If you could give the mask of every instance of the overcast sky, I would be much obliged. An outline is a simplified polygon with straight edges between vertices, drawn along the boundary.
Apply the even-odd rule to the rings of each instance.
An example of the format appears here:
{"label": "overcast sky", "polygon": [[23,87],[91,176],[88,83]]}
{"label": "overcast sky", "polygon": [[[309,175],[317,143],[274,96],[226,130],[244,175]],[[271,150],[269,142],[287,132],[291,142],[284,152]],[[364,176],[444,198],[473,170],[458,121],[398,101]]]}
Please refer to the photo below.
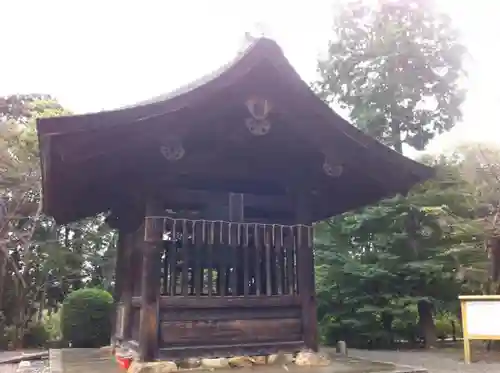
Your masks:
{"label": "overcast sky", "polygon": [[[244,33],[253,30],[258,22],[265,25],[266,32],[278,42],[293,65],[306,81],[314,80],[317,57],[327,46],[331,26],[333,3],[340,0],[195,0],[128,1],[124,0],[0,0],[0,33],[2,41],[0,59],[0,94],[36,92],[53,94],[66,107],[78,113],[119,107],[169,91],[216,68],[233,57],[242,42]],[[469,139],[500,141],[496,109],[500,107],[500,78],[497,73],[500,0],[437,0],[443,9],[450,13],[457,26],[461,29],[472,58],[469,64],[469,94],[463,108],[464,120],[451,133],[441,137],[430,146],[435,149],[440,149],[458,140]]]}

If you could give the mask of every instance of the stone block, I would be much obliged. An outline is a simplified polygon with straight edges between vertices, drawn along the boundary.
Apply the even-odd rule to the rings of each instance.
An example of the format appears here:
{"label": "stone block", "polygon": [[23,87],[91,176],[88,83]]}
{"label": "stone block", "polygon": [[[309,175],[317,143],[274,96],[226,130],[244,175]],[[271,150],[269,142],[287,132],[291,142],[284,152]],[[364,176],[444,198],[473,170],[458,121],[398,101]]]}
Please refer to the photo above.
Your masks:
{"label": "stone block", "polygon": [[201,367],[202,363],[201,359],[197,358],[188,358],[177,362],[177,365],[179,369],[195,369]]}
{"label": "stone block", "polygon": [[253,356],[249,358],[251,359],[251,360],[254,365],[263,365],[267,364],[267,356]]}
{"label": "stone block", "polygon": [[128,373],[167,373],[174,372],[178,370],[177,365],[173,362],[168,361],[152,362],[138,362],[134,361],[128,370]]}
{"label": "stone block", "polygon": [[278,354],[273,354],[269,355],[267,360],[268,364],[279,365],[283,365],[290,364],[294,362],[294,358],[293,354],[285,353],[276,353]]}
{"label": "stone block", "polygon": [[228,368],[229,366],[229,362],[227,358],[215,358],[211,359],[202,359],[201,362],[201,366],[204,368],[211,369]]}
{"label": "stone block", "polygon": [[299,366],[327,366],[331,364],[330,359],[323,354],[308,350],[306,350],[298,353],[295,359],[295,364]]}
{"label": "stone block", "polygon": [[248,356],[235,356],[228,359],[228,363],[230,367],[237,368],[249,367],[253,366],[252,358]]}

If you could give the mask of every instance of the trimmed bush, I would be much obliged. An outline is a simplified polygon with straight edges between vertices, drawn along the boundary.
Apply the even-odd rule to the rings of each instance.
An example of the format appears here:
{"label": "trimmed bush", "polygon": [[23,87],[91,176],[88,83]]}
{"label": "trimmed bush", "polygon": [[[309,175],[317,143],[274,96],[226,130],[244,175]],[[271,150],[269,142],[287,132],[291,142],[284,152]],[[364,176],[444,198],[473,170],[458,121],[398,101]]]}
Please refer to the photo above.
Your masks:
{"label": "trimmed bush", "polygon": [[62,332],[64,340],[71,343],[72,347],[83,348],[87,348],[100,347],[109,344],[111,333],[111,316],[113,309],[113,299],[110,293],[101,289],[89,288],[73,291],[65,300],[63,304],[61,320]]}
{"label": "trimmed bush", "polygon": [[47,311],[44,311],[42,321],[43,325],[49,336],[49,341],[54,342],[52,341],[57,341],[61,340],[62,336],[61,329],[61,312],[56,312],[49,315]]}
{"label": "trimmed bush", "polygon": [[45,347],[50,338],[49,334],[42,323],[36,322],[32,322],[28,324],[25,332],[23,340],[23,347],[28,348],[32,348]]}
{"label": "trimmed bush", "polygon": [[460,322],[456,316],[448,312],[444,312],[436,315],[435,320],[436,333],[438,338],[443,340],[449,338],[453,337],[453,322],[455,325],[455,333],[456,333],[455,337],[461,337],[461,326]]}

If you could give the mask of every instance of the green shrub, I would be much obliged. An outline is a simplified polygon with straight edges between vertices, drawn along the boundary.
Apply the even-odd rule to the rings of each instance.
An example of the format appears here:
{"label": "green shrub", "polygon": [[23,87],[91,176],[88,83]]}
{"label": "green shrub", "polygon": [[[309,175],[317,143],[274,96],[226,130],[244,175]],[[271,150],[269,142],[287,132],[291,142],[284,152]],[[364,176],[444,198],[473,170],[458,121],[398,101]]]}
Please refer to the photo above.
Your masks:
{"label": "green shrub", "polygon": [[443,339],[449,338],[453,336],[453,327],[452,323],[455,322],[455,327],[456,337],[459,337],[461,334],[460,322],[456,316],[448,312],[438,314],[435,318],[435,322],[436,334],[439,339]]}
{"label": "green shrub", "polygon": [[413,343],[417,341],[419,333],[418,316],[418,311],[416,305],[410,304],[402,307],[400,314],[394,318],[392,325],[392,330],[395,336],[395,339],[399,342],[406,342]]}
{"label": "green shrub", "polygon": [[49,339],[49,334],[44,327],[43,323],[35,322],[31,322],[33,323],[29,323],[25,331],[23,339],[23,347],[30,348],[45,347]]}
{"label": "green shrub", "polygon": [[8,350],[14,345],[15,333],[15,329],[14,327],[9,325],[10,326],[3,325],[2,331],[1,329],[0,332],[0,350]]}
{"label": "green shrub", "polygon": [[60,326],[61,321],[60,312],[52,313],[51,312],[50,316],[46,310],[43,315],[43,319],[42,320],[44,327],[47,332],[49,336],[49,341],[56,341],[61,340],[62,336],[61,329],[61,324]]}
{"label": "green shrub", "polygon": [[78,290],[71,293],[64,301],[62,309],[61,324],[63,337],[66,341],[71,343],[72,347],[86,348],[103,346],[109,344],[111,333],[111,315],[113,308],[113,300],[111,294],[101,289],[88,288]]}

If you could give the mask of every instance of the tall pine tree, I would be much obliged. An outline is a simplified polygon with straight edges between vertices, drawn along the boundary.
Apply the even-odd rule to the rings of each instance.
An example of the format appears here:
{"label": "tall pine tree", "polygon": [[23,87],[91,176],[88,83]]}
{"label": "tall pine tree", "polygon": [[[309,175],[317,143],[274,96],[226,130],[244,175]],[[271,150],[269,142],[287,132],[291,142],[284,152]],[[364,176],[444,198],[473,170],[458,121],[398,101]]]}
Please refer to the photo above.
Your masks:
{"label": "tall pine tree", "polygon": [[[377,2],[357,0],[345,3],[337,10],[328,56],[317,64],[321,79],[315,85],[318,94],[327,102],[348,108],[352,122],[363,131],[399,152],[403,152],[403,144],[421,150],[438,134],[450,130],[461,117],[460,107],[466,94],[461,87],[464,74],[463,61],[467,49],[460,43],[458,33],[448,16],[438,12],[432,0],[381,0]],[[446,283],[440,275],[442,264],[429,260],[439,255],[437,248],[443,241],[430,242],[425,236],[429,231],[438,232],[439,228],[434,220],[425,213],[424,199],[416,197],[408,199],[397,198],[354,214],[347,214],[333,221],[345,232],[354,226],[356,230],[349,233],[350,238],[369,227],[371,231],[365,232],[364,240],[357,239],[347,254],[349,268],[353,268],[352,259],[356,264],[364,284],[371,277],[368,288],[373,288],[374,294],[385,297],[371,303],[379,309],[384,329],[390,333],[396,303],[389,298],[405,290],[417,305],[421,332],[428,346],[436,339],[432,315],[434,297],[429,292],[436,283]],[[393,263],[379,272],[377,263],[383,263],[389,252]],[[385,286],[392,281],[407,283],[413,286],[397,290],[395,286]],[[342,236],[333,229],[333,243]],[[374,273],[385,278],[375,280]],[[415,262],[413,267],[406,262]]]}

